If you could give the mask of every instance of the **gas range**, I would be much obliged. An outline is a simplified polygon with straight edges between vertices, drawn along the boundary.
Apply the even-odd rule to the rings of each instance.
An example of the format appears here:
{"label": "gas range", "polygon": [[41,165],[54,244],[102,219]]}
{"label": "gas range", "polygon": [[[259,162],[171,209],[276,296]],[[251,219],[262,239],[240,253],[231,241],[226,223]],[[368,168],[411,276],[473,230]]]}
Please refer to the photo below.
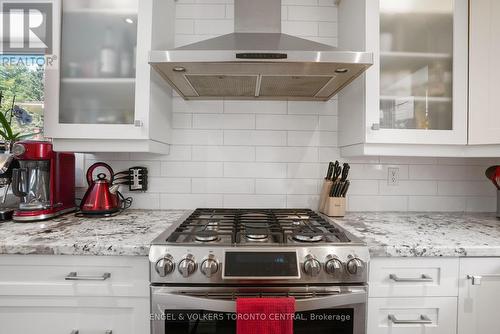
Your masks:
{"label": "gas range", "polygon": [[150,275],[152,284],[203,284],[208,285],[247,284],[291,284],[295,285],[314,284],[364,284],[367,278],[368,250],[365,244],[327,218],[309,209],[215,209],[203,208],[186,215],[155,239],[152,243],[149,256],[151,264]]}
{"label": "gas range", "polygon": [[[294,321],[294,332],[366,334],[367,268],[369,257],[368,250],[365,244],[327,218],[307,209],[198,209],[181,219],[153,241],[150,250],[151,334],[180,333],[192,334],[211,333],[223,334],[236,332],[237,300],[241,298],[272,298],[291,297],[295,299],[295,314],[298,319],[311,319],[316,316],[325,318],[329,321]],[[332,321],[328,319],[343,319],[340,321]]]}

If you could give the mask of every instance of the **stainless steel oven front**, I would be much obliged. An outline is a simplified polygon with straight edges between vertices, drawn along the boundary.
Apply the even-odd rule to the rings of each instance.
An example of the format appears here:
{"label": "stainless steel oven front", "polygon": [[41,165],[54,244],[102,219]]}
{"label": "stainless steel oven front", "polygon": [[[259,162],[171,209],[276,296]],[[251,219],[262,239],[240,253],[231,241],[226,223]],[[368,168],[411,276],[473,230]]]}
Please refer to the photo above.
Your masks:
{"label": "stainless steel oven front", "polygon": [[352,286],[285,286],[277,287],[249,286],[241,287],[175,286],[163,285],[161,286],[151,286],[151,318],[152,334],[208,334],[215,333],[219,334],[236,333],[236,323],[239,316],[236,312],[236,298],[241,297],[283,297],[287,296],[296,298],[296,312],[294,316],[294,334],[310,333],[365,334],[366,308],[367,296],[366,287],[362,285]]}

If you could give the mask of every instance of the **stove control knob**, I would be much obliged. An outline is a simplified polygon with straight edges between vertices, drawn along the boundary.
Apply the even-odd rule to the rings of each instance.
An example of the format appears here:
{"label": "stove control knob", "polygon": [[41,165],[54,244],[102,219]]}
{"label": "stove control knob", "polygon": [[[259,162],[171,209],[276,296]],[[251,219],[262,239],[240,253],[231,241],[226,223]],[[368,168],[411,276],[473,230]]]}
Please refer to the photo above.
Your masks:
{"label": "stove control knob", "polygon": [[192,254],[187,254],[184,259],[180,261],[178,266],[178,270],[184,278],[188,277],[196,271],[196,263]]}
{"label": "stove control knob", "polygon": [[325,271],[329,274],[338,276],[342,274],[344,270],[343,265],[343,263],[337,258],[332,256],[328,256],[325,265]]}
{"label": "stove control knob", "polygon": [[347,267],[347,271],[352,275],[356,275],[361,274],[364,270],[365,265],[364,265],[363,261],[358,258],[354,257],[351,257],[350,261],[349,259],[346,266]]}
{"label": "stove control knob", "polygon": [[219,267],[218,263],[213,255],[209,255],[202,263],[200,269],[201,272],[208,278],[210,278],[218,271]]}
{"label": "stove control knob", "polygon": [[321,271],[321,266],[320,262],[312,255],[310,254],[305,257],[304,265],[303,263],[303,269],[306,274],[313,277],[319,275]]}
{"label": "stove control knob", "polygon": [[165,256],[157,261],[155,265],[155,269],[156,271],[160,277],[164,277],[171,273],[173,270],[175,266],[172,256],[170,254],[166,254]]}

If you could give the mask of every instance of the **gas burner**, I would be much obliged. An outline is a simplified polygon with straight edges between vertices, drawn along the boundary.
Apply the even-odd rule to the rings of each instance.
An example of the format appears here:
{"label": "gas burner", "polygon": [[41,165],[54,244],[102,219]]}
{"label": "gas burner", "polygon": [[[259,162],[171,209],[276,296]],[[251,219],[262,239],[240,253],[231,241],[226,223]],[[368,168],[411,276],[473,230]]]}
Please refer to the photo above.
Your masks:
{"label": "gas burner", "polygon": [[299,242],[313,243],[321,241],[324,239],[322,235],[312,235],[310,236],[306,235],[296,234],[292,236],[292,239]]}
{"label": "gas burner", "polygon": [[242,223],[245,228],[245,238],[250,241],[265,241],[268,239],[269,233],[268,225],[266,223],[260,224],[262,223]]}
{"label": "gas burner", "polygon": [[218,229],[218,223],[216,222],[207,222],[202,228],[202,229],[196,232],[195,239],[196,241],[205,243],[208,242],[212,242],[217,241],[219,240]]}

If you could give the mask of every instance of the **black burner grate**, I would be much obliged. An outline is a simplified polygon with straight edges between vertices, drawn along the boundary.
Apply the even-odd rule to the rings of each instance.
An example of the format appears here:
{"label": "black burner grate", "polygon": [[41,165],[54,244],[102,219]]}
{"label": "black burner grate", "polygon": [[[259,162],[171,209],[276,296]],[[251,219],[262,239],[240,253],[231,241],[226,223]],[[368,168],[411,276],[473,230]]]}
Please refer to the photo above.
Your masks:
{"label": "black burner grate", "polygon": [[307,209],[219,209],[201,208],[195,210],[186,220],[179,225],[169,237],[167,241],[175,243],[190,243],[194,242],[209,243],[243,244],[248,243],[253,244],[257,243],[278,244],[316,242],[351,242],[344,232],[311,210]]}

